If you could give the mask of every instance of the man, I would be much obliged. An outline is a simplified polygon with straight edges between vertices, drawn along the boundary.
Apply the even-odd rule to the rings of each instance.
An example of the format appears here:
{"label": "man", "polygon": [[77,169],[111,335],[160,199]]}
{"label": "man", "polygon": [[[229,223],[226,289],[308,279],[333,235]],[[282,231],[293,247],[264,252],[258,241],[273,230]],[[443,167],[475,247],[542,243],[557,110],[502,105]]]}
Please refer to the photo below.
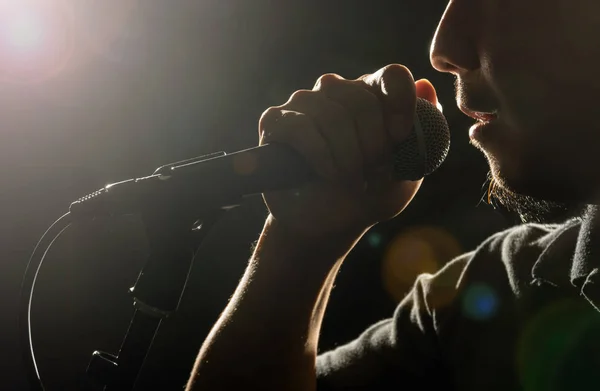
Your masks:
{"label": "man", "polygon": [[561,225],[528,224],[497,234],[476,249],[454,260],[435,275],[421,276],[391,319],[374,325],[352,343],[316,357],[319,329],[336,273],[351,248],[372,225],[400,214],[416,193],[421,182],[395,182],[390,179],[390,149],[404,139],[412,126],[416,96],[437,102],[434,88],[425,79],[415,82],[407,68],[395,64],[354,81],[324,74],[311,91],[297,91],[286,104],[266,110],[259,123],[261,142],[285,142],[299,151],[320,175],[321,180],[292,192],[276,192],[263,195],[270,212],[252,260],[232,299],[202,347],[188,386],[189,390],[555,390],[599,389],[600,385],[600,235],[597,205],[600,188],[600,127],[595,117],[600,78],[594,79],[600,57],[600,3],[595,0],[451,0],[441,20],[431,48],[431,62],[436,69],[456,76],[458,106],[480,123],[469,130],[471,142],[487,156],[493,178],[493,196],[527,216],[537,218],[561,208],[577,213]]}

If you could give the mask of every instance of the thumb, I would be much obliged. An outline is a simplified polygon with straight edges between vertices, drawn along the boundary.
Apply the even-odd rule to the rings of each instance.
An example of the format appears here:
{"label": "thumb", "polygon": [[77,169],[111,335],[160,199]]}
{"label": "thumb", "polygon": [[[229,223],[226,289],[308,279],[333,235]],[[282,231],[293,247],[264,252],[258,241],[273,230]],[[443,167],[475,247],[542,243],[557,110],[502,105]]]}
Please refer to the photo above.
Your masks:
{"label": "thumb", "polygon": [[436,91],[434,87],[430,81],[426,79],[421,79],[415,82],[416,92],[417,97],[424,99],[430,102],[436,106],[440,111],[443,111],[441,104],[439,102]]}

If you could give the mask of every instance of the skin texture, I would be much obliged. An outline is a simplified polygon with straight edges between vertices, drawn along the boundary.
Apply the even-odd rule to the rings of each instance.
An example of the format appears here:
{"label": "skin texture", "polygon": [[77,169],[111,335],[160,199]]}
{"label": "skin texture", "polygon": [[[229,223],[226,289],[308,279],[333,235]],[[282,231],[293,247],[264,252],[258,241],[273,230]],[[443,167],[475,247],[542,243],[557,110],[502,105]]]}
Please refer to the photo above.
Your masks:
{"label": "skin texture", "polygon": [[[315,389],[315,365],[319,331],[335,275],[350,250],[371,225],[398,215],[411,201],[422,182],[394,182],[390,180],[389,146],[402,141],[410,130],[417,95],[436,103],[434,87],[424,79],[415,83],[409,70],[400,65],[391,65],[356,80],[347,80],[335,75],[323,75],[311,90],[297,91],[285,104],[266,110],[259,124],[260,143],[285,143],[300,153],[319,175],[319,180],[296,191],[263,194],[270,213],[248,268],[229,303],[202,346],[190,378],[187,390],[284,390],[311,391]],[[457,76],[457,104],[473,111],[498,112],[497,125],[479,133],[472,143],[487,156],[498,194],[523,206],[523,200],[542,199],[548,202],[579,204],[596,200],[600,179],[599,127],[594,118],[596,98],[600,89],[600,81],[587,76],[595,73],[600,55],[600,7],[598,0],[450,0],[431,47],[431,62],[436,69]]]}
{"label": "skin texture", "polygon": [[519,194],[557,202],[576,203],[596,201],[600,175],[600,124],[595,117],[597,96],[600,91],[600,79],[590,76],[596,74],[600,57],[600,3],[594,0],[484,0],[480,1],[456,0],[450,1],[438,27],[431,49],[431,62],[437,70],[454,74],[457,79],[457,103],[477,111],[499,110],[499,125],[473,143],[487,155],[493,177],[501,187]]}
{"label": "skin texture", "polygon": [[406,139],[412,127],[417,96],[437,103],[436,91],[428,80],[414,81],[412,74],[405,66],[393,64],[354,80],[347,80],[338,75],[330,74],[320,76],[312,90],[297,90],[285,104],[270,108],[263,113],[259,125],[260,143],[284,143],[298,151],[320,176],[320,180],[299,189],[265,194],[264,199],[273,217],[292,234],[308,240],[326,240],[329,235],[347,234],[355,237],[376,223],[395,217],[408,205],[420,187],[421,181],[399,182],[393,179],[392,146]]}
{"label": "skin texture", "polygon": [[296,91],[284,105],[268,108],[261,117],[259,128],[260,143],[278,143],[287,145],[297,151],[315,171],[319,179],[296,190],[265,193],[264,198],[270,212],[249,265],[232,298],[202,346],[191,375],[187,390],[296,390],[300,391],[315,390],[315,364],[320,326],[335,276],[346,256],[367,229],[378,222],[398,215],[412,200],[423,181],[396,181],[392,179],[392,146],[404,140],[411,132],[417,96],[437,104],[435,89],[426,79],[415,82],[409,70],[401,65],[393,64],[354,80],[347,80],[337,75],[330,74],[321,76],[312,89]]}

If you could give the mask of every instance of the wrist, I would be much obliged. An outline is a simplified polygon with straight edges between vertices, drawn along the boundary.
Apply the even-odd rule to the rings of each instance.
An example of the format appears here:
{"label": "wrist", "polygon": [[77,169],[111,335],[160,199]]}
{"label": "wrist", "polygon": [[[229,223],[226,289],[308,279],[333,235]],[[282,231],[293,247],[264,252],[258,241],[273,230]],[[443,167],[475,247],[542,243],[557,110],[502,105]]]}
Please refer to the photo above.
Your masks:
{"label": "wrist", "polygon": [[297,262],[308,267],[331,268],[343,260],[368,229],[349,229],[344,232],[338,232],[318,237],[302,235],[289,229],[272,215],[268,215],[255,252],[255,257],[262,258],[273,258],[279,261],[283,258],[291,260],[298,257]]}

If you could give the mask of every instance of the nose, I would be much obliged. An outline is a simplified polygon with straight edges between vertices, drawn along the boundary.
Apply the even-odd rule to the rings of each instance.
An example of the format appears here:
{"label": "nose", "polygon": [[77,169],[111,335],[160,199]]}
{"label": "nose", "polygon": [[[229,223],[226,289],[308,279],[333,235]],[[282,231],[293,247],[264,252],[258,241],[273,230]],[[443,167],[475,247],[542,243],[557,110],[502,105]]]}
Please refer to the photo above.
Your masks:
{"label": "nose", "polygon": [[439,23],[430,48],[430,61],[433,67],[440,72],[451,73],[456,75],[460,75],[479,68],[480,64],[476,39],[478,35],[478,19],[475,2],[463,0],[451,0],[448,5]]}

